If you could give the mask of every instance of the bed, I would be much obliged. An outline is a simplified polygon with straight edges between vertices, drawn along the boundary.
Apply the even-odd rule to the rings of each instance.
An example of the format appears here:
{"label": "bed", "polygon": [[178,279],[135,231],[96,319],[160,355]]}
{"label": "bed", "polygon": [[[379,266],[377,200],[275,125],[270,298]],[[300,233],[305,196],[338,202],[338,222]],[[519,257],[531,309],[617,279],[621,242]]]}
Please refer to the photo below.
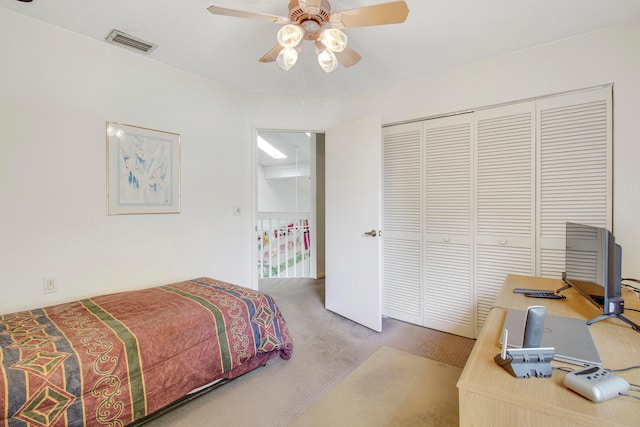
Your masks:
{"label": "bed", "polygon": [[0,426],[124,426],[136,424],[216,382],[232,379],[263,365],[272,357],[291,358],[293,343],[282,315],[272,297],[257,291],[208,278],[199,278],[152,288],[100,296],[58,305],[0,316]]}

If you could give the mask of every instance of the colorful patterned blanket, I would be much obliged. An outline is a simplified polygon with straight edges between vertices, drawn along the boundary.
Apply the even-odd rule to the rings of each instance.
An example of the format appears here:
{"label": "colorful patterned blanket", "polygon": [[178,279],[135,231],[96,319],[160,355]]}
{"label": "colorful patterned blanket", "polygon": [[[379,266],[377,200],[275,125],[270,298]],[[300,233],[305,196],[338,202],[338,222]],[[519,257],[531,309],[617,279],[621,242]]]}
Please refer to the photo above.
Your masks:
{"label": "colorful patterned blanket", "polygon": [[192,280],[153,288],[96,297],[50,307],[0,316],[0,426],[125,426],[176,401],[194,389],[220,378],[232,378],[258,366],[269,358],[278,355],[285,360],[291,357],[293,344],[280,310],[270,296],[250,289],[206,278]]}

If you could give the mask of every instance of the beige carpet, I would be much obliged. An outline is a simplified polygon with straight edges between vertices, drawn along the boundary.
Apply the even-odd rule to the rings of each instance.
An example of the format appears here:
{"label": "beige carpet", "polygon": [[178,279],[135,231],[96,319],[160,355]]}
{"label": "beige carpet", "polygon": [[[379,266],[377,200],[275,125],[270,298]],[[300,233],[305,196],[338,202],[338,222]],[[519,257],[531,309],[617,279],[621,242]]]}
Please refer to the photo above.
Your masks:
{"label": "beige carpet", "polygon": [[361,364],[340,383],[296,420],[292,425],[297,427],[324,426],[458,426],[458,393],[456,385],[462,369],[386,347],[382,347]]}
{"label": "beige carpet", "polygon": [[[144,427],[288,427],[382,347],[386,347],[417,356],[421,362],[425,358],[463,368],[474,344],[473,340],[437,331],[389,318],[383,318],[383,331],[378,333],[324,309],[324,281],[308,279],[269,279],[260,285],[262,290],[272,295],[282,310],[294,340],[294,350],[292,360],[272,359],[265,365],[148,423]],[[377,379],[371,387],[381,382],[394,366],[390,364],[371,377]],[[381,395],[388,396],[388,390],[382,390]]]}

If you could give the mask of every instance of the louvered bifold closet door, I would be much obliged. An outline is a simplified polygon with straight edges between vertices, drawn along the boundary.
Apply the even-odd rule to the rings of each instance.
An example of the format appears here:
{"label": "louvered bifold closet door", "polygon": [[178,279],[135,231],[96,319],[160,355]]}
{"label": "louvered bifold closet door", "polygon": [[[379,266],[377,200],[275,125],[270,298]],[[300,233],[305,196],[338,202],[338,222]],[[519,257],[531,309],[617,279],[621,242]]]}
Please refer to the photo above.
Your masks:
{"label": "louvered bifold closet door", "polygon": [[467,337],[473,337],[474,302],[471,278],[472,264],[472,179],[473,175],[472,146],[473,135],[472,126],[472,113],[425,121],[424,128],[425,166],[424,189],[424,326]]}
{"label": "louvered bifold closet door", "polygon": [[507,274],[533,275],[535,256],[535,191],[534,163],[535,155],[535,102],[526,102],[477,112],[475,124],[476,138],[476,156],[475,217],[476,221],[475,250],[476,267],[475,280],[477,296],[477,334],[502,287]]}
{"label": "louvered bifold closet door", "polygon": [[422,257],[421,244],[422,226],[421,195],[422,157],[421,153],[422,131],[422,123],[411,123],[383,128],[383,231],[382,240],[383,254],[383,315],[416,324],[422,325]]}
{"label": "louvered bifold closet door", "polygon": [[537,276],[560,278],[565,268],[565,231],[567,221],[605,227],[611,230],[612,222],[612,93],[611,86],[577,93],[558,96],[537,101],[539,145],[538,156],[538,208],[539,226],[538,233],[539,258]]}

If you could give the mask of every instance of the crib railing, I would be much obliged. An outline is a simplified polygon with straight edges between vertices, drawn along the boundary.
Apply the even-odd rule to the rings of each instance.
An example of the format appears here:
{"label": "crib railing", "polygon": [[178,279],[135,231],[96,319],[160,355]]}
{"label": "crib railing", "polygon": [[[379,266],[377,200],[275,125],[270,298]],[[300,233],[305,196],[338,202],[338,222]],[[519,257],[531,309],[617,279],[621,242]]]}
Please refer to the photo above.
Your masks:
{"label": "crib railing", "polygon": [[258,213],[257,235],[259,255],[258,260],[259,278],[310,277],[310,245],[309,214],[303,213],[264,213]]}

